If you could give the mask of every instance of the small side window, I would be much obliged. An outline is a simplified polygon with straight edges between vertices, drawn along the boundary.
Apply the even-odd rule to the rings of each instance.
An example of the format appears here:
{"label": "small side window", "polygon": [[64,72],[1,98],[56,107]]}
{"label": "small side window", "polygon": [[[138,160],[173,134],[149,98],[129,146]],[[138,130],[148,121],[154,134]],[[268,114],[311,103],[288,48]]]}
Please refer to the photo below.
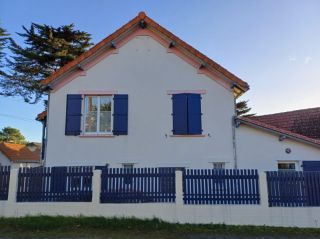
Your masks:
{"label": "small side window", "polygon": [[297,169],[296,164],[298,163],[294,162],[287,162],[283,161],[285,162],[278,162],[278,170],[281,171],[296,171],[296,167]]}
{"label": "small side window", "polygon": [[133,178],[130,174],[130,172],[131,174],[134,167],[134,164],[132,163],[123,163],[122,165],[125,170],[125,174],[128,174],[124,176],[124,184],[128,185],[132,184]]}
{"label": "small side window", "polygon": [[225,162],[214,162],[213,165],[213,169],[219,169],[217,170],[225,169]]}

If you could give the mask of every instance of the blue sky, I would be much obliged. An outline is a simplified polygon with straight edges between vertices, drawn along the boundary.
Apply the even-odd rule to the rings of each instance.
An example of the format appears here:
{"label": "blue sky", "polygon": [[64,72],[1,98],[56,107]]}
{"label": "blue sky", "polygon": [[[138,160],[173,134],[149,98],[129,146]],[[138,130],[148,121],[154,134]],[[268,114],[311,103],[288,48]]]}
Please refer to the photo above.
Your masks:
{"label": "blue sky", "polygon": [[[320,0],[263,0],[257,1],[253,0],[185,1],[164,0],[160,1],[135,1],[69,0],[44,1],[40,0],[1,0],[1,6],[0,25],[8,30],[17,42],[22,43],[21,39],[14,32],[21,32],[21,25],[29,26],[33,22],[56,26],[74,23],[78,29],[91,33],[95,44],[137,15],[139,11],[144,11],[157,22],[250,84],[250,89],[241,99],[249,99],[254,112],[261,114],[320,106]],[[29,105],[20,98],[10,98],[0,97],[0,128],[7,126],[19,128],[29,141],[40,141],[41,135],[41,124],[33,119],[43,110],[42,102],[36,105]]]}

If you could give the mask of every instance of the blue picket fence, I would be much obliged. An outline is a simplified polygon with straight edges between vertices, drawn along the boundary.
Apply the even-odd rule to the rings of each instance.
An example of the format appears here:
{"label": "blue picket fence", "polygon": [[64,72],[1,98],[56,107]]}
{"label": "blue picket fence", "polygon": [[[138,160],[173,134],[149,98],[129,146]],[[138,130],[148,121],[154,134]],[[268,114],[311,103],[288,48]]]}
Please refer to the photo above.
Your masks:
{"label": "blue picket fence", "polygon": [[186,169],[183,174],[183,188],[184,194],[183,196],[185,204],[260,204],[259,181],[258,170],[226,170],[204,169]]}
{"label": "blue picket fence", "polygon": [[10,179],[10,166],[0,166],[0,200],[7,200],[8,198],[9,181]]}
{"label": "blue picket fence", "polygon": [[280,171],[276,172],[267,172],[268,192],[268,199],[270,207],[297,207],[316,206],[320,206],[320,172],[291,172]]}
{"label": "blue picket fence", "polygon": [[93,167],[38,167],[34,168],[19,168],[18,181],[17,202],[90,202],[92,199],[92,185]]}
{"label": "blue picket fence", "polygon": [[134,168],[130,169],[122,168],[103,168],[101,176],[101,188],[100,203],[136,203],[159,202],[175,202],[175,168]]}

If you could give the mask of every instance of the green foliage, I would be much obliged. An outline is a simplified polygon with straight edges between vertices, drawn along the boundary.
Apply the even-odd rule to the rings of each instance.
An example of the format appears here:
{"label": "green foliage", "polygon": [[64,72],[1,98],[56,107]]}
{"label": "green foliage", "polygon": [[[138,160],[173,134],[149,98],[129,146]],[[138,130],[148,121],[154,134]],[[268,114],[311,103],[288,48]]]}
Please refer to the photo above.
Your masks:
{"label": "green foliage", "polygon": [[71,237],[80,236],[90,236],[113,235],[118,235],[111,232],[120,232],[122,238],[139,238],[139,236],[135,237],[128,236],[134,234],[139,234],[143,239],[145,234],[150,236],[146,238],[168,238],[168,235],[173,236],[169,238],[181,238],[180,235],[197,235],[193,238],[197,238],[201,235],[226,235],[247,236],[276,236],[276,238],[283,236],[293,238],[298,238],[302,237],[307,238],[310,236],[319,236],[320,229],[302,228],[289,228],[277,227],[255,226],[233,226],[222,224],[190,224],[168,223],[158,219],[143,220],[132,218],[115,218],[93,217],[68,217],[58,216],[54,217],[48,216],[29,216],[21,218],[0,218],[0,235],[16,233],[17,236],[21,235],[42,236],[46,237],[51,236],[57,236],[70,235]]}
{"label": "green foliage", "polygon": [[86,51],[92,44],[90,34],[83,31],[75,30],[73,24],[61,26],[56,28],[52,26],[32,23],[29,29],[23,26],[23,32],[17,34],[24,39],[24,46],[18,45],[14,40],[10,39],[10,43],[9,48],[13,54],[11,58],[7,60],[8,74],[7,72],[6,77],[0,80],[1,95],[10,96],[22,96],[27,103],[37,103],[45,93],[40,82],[54,72]]}
{"label": "green foliage", "polygon": [[245,116],[249,117],[250,116],[254,116],[255,114],[256,113],[251,114],[247,114],[252,110],[250,109],[252,108],[248,107],[248,100],[246,101],[240,101],[236,103],[236,112],[237,116]]}
{"label": "green foliage", "polygon": [[4,127],[0,132],[0,142],[6,142],[22,144],[26,143],[25,137],[22,134],[18,129],[10,127]]}
{"label": "green foliage", "polygon": [[3,75],[4,75],[4,73],[2,69],[4,66],[4,61],[5,55],[4,50],[9,40],[9,35],[6,30],[0,27],[0,76]]}

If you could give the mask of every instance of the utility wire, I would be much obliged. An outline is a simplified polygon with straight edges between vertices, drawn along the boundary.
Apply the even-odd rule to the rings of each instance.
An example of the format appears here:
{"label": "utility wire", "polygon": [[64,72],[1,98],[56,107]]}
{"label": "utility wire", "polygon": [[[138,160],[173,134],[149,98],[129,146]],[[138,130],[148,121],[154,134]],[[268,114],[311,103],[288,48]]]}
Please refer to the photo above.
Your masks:
{"label": "utility wire", "polygon": [[14,115],[0,113],[0,116],[3,116],[4,117],[16,119],[29,122],[35,122],[35,119],[26,118]]}

